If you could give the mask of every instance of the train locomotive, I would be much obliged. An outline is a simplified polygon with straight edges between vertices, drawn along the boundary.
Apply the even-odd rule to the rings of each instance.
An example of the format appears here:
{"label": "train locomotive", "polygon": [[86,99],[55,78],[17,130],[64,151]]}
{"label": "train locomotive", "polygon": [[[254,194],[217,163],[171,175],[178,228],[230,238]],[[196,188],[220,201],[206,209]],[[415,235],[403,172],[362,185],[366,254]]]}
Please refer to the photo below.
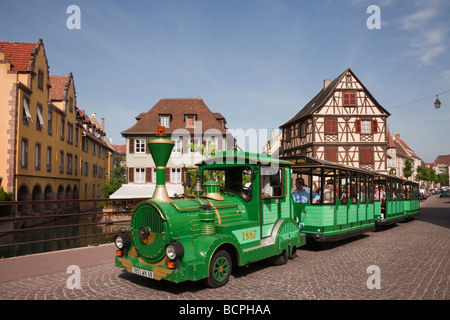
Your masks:
{"label": "train locomotive", "polygon": [[[373,230],[377,227],[409,219],[419,213],[418,194],[416,184],[366,170],[350,168],[305,157],[294,159],[276,159],[269,155],[237,151],[224,151],[198,164],[198,175],[203,187],[201,194],[175,198],[170,198],[165,187],[165,169],[175,142],[161,134],[147,142],[156,166],[156,188],[151,199],[138,203],[133,210],[129,232],[121,232],[115,239],[117,249],[115,265],[129,272],[157,280],[176,282],[203,280],[208,287],[220,287],[228,282],[233,266],[243,266],[261,260],[270,258],[277,266],[288,262],[288,258],[296,256],[296,250],[306,244],[307,237],[319,242],[329,242]],[[312,188],[307,203],[295,203],[292,192],[299,176],[312,187],[317,184],[317,196],[322,200],[314,202]],[[376,199],[374,195],[376,184],[388,192]],[[403,194],[400,202],[400,187],[405,187],[410,195],[408,201]],[[356,191],[343,192],[347,185],[354,186]]]}

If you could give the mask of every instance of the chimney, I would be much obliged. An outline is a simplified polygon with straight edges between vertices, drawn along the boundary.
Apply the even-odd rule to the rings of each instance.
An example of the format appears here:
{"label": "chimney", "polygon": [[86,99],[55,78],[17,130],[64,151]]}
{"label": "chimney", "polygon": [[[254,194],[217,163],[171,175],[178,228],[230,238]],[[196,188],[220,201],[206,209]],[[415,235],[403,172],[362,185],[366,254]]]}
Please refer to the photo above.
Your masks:
{"label": "chimney", "polygon": [[395,134],[395,138],[396,140],[400,140],[400,134]]}
{"label": "chimney", "polygon": [[326,89],[331,82],[331,80],[330,79],[327,79],[323,80],[324,85],[324,89]]}
{"label": "chimney", "polygon": [[101,129],[104,133],[104,125],[105,119],[103,118],[101,118]]}
{"label": "chimney", "polygon": [[96,116],[96,112],[92,112],[91,114],[91,118],[95,118]]}

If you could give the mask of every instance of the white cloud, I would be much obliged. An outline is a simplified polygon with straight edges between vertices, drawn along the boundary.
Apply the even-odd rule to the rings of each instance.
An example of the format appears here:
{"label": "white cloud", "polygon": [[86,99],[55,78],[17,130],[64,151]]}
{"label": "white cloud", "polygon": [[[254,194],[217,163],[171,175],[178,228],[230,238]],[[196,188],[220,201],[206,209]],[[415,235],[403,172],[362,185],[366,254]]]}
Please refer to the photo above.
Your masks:
{"label": "white cloud", "polygon": [[431,65],[436,58],[437,58],[447,50],[447,47],[444,45],[437,45],[439,46],[435,46],[427,48],[423,47],[421,48],[417,51],[418,55],[418,61],[420,65],[424,64],[425,65]]}
{"label": "white cloud", "polygon": [[412,30],[421,28],[428,21],[436,16],[437,12],[438,11],[434,8],[428,8],[430,9],[420,10],[415,13],[406,16],[401,19],[401,28],[404,30]]}
{"label": "white cloud", "polygon": [[430,3],[416,2],[415,12],[409,14],[401,18],[399,21],[401,29],[407,32],[409,45],[412,53],[416,58],[417,63],[420,65],[430,65],[432,64],[447,51],[449,40],[446,28],[444,22],[447,18],[441,14],[445,12],[446,5],[440,6],[443,2],[437,1],[431,5]]}

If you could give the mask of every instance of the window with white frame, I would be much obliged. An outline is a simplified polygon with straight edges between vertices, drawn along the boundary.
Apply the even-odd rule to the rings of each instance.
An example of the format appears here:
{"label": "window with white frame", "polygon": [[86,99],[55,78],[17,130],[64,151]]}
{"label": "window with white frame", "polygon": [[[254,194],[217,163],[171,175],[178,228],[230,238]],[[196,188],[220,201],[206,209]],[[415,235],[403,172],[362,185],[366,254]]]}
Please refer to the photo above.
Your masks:
{"label": "window with white frame", "polygon": [[40,130],[45,126],[42,114],[43,110],[42,105],[39,103],[37,103],[36,108],[38,122],[37,120],[36,124],[36,128],[39,130]]}
{"label": "window with white frame", "polygon": [[41,145],[40,143],[36,143],[35,148],[35,168],[36,170],[40,170],[41,168]]}
{"label": "window with white frame", "polygon": [[171,171],[171,182],[174,183],[181,183],[181,168],[172,168]]}
{"label": "window with white frame", "polygon": [[188,149],[190,153],[197,152],[201,152],[201,148],[200,139],[196,138],[191,138],[189,141],[188,145]]}
{"label": "window with white frame", "polygon": [[135,175],[134,180],[135,178],[135,183],[145,183],[145,168],[135,168]]}
{"label": "window with white frame", "polygon": [[365,133],[368,134],[372,133],[371,126],[372,123],[371,120],[361,120],[361,133]]}
{"label": "window with white frame", "polygon": [[144,139],[135,139],[135,153],[145,153],[146,148],[145,147],[146,140]]}
{"label": "window with white frame", "polygon": [[23,100],[23,115],[22,120],[24,124],[28,124],[29,121],[32,121],[32,119],[29,107],[29,103],[27,99],[25,97]]}
{"label": "window with white frame", "polygon": [[212,149],[210,150],[214,150],[218,151],[218,138],[217,138],[214,136],[213,136],[209,139],[208,144],[208,148]]}
{"label": "window with white frame", "polygon": [[153,170],[152,175],[152,182],[155,183],[156,183],[156,174],[157,176],[156,172],[156,168],[152,168],[152,172]]}
{"label": "window with white frame", "polygon": [[178,140],[175,140],[174,148],[172,149],[172,153],[181,153],[182,147],[182,143],[181,139],[176,139]]}
{"label": "window with white frame", "polygon": [[165,127],[168,128],[169,128],[170,122],[170,115],[160,115],[160,125]]}
{"label": "window with white frame", "polygon": [[28,139],[24,138],[22,138],[21,145],[21,167],[25,167],[25,169],[28,165]]}
{"label": "window with white frame", "polygon": [[51,171],[52,169],[52,147],[47,147],[47,156],[46,165],[47,171]]}

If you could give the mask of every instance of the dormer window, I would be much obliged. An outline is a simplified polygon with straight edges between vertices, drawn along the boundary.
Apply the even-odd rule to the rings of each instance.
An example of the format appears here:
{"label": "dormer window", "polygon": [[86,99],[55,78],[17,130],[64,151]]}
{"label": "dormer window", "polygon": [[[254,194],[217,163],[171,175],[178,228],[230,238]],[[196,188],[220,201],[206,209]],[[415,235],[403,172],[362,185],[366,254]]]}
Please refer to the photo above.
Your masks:
{"label": "dormer window", "polygon": [[160,125],[165,127],[168,128],[169,128],[170,124],[170,115],[160,115]]}
{"label": "dormer window", "polygon": [[195,127],[196,115],[185,115],[185,120],[187,129],[188,128],[193,128]]}

